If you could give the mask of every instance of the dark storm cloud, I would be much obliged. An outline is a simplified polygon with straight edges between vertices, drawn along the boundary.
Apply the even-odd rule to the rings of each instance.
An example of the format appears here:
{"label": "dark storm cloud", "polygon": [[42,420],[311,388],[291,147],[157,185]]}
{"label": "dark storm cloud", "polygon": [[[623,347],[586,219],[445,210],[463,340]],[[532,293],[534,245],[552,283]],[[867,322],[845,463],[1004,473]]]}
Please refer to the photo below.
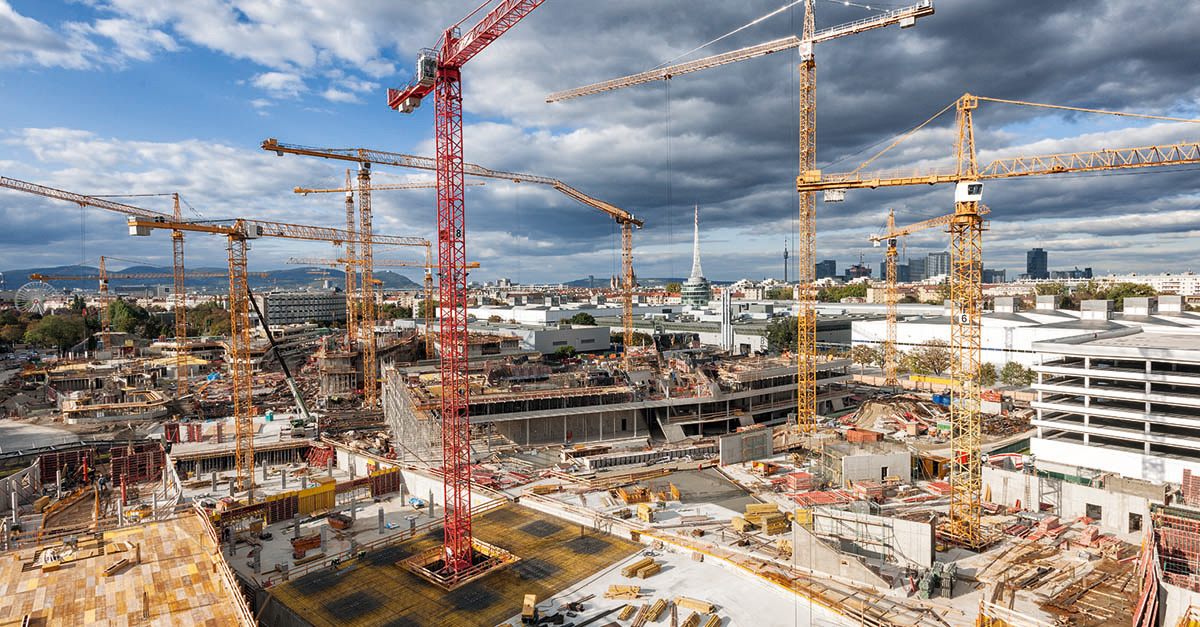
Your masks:
{"label": "dark storm cloud", "polygon": [[[638,272],[645,276],[687,271],[693,203],[701,205],[702,232],[724,240],[707,246],[705,269],[716,279],[779,274],[781,243],[793,229],[797,166],[796,53],[791,51],[554,105],[542,101],[551,92],[643,71],[779,7],[783,0],[734,2],[688,0],[581,2],[548,1],[471,62],[464,71],[466,160],[497,169],[552,176],[645,218],[647,227],[635,235]],[[1197,118],[1200,89],[1200,44],[1193,32],[1200,19],[1200,3],[1171,0],[1158,3],[937,0],[935,14],[907,30],[890,27],[817,45],[817,162],[826,172],[847,171],[967,92],[998,98]],[[1195,230],[1198,184],[1194,171],[1126,176],[1047,177],[987,183],[984,202],[994,210],[984,249],[990,267],[1023,266],[1023,252],[1035,236],[1060,243],[1051,265],[1109,265],[1093,260],[1133,238],[1113,267],[1174,270],[1180,252],[1196,254],[1185,240],[1164,257],[1147,237]],[[62,165],[50,180],[77,191],[98,172],[110,177],[112,189],[182,190],[211,215],[242,215],[339,225],[337,197],[297,199],[283,191],[305,182],[341,183],[338,167],[306,160],[266,158],[253,147],[261,138],[245,138],[245,145],[143,144],[70,135],[70,144],[91,140],[86,164],[33,147],[63,145],[52,130],[17,137],[30,175]],[[517,264],[534,281],[607,273],[615,244],[611,220],[546,188],[491,182],[468,191],[469,255],[485,265],[479,276],[496,277]],[[1157,144],[1200,137],[1200,128],[1144,122],[1095,118],[985,102],[975,114],[980,158]],[[952,190],[944,187],[852,191],[843,204],[818,203],[818,257],[855,261],[860,250],[876,265],[880,256],[864,239],[881,228],[891,206],[903,224],[952,211]],[[954,115],[951,111],[867,168],[952,165]],[[376,232],[432,237],[432,192],[375,196]],[[412,18],[395,32],[396,67],[408,72],[412,52],[436,39],[436,27],[475,7],[467,3],[443,2],[411,7]],[[725,51],[800,32],[803,8],[797,7],[688,58]],[[816,3],[818,29],[869,16],[863,9],[822,0]],[[24,221],[30,233],[63,243],[79,236],[70,223]],[[944,235],[934,231],[912,239],[912,251],[944,249]],[[432,155],[432,139],[414,146],[370,147]],[[365,11],[391,23],[399,19],[393,6]],[[262,243],[258,250],[288,256],[282,247]],[[381,77],[381,84],[401,84],[407,76]],[[19,206],[38,211],[48,205],[29,201]],[[1040,128],[1059,139],[1038,142]]]}

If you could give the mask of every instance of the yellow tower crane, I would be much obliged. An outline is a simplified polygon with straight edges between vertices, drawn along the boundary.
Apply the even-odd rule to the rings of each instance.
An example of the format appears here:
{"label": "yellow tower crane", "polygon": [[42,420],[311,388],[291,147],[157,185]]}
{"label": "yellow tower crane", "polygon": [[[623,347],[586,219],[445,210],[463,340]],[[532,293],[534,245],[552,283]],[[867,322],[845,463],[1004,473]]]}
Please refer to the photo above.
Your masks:
{"label": "yellow tower crane", "polygon": [[[672,65],[641,73],[550,94],[545,101],[555,102],[660,80],[667,80],[683,74],[796,48],[800,49],[799,124],[799,166],[800,178],[810,177],[815,171],[816,119],[814,44],[895,24],[904,29],[915,25],[916,19],[934,14],[933,4],[930,0],[818,31],[815,27],[815,0],[805,0],[805,12],[801,37],[792,36],[725,53]],[[798,358],[797,427],[803,433],[812,432],[816,419],[816,367],[818,355],[816,343],[815,234],[815,204],[812,194],[801,192],[799,200],[799,239],[796,251],[799,263],[797,304]]]}
{"label": "yellow tower crane", "polygon": [[[237,484],[245,490],[253,487],[254,448],[253,437],[251,385],[251,363],[249,349],[250,330],[247,279],[247,254],[249,241],[265,237],[344,243],[355,235],[342,229],[243,219],[228,220],[223,224],[191,222],[174,223],[165,217],[131,217],[127,220],[131,236],[149,236],[154,229],[167,229],[223,235],[227,238],[230,286],[231,350],[230,368],[234,401]],[[372,244],[404,246],[424,245],[424,240],[398,236],[373,235],[361,239]],[[364,381],[365,387],[371,387],[372,381]]]}
{"label": "yellow tower crane", "polygon": [[[622,240],[623,313],[622,318],[624,333],[624,367],[628,373],[630,367],[630,351],[633,339],[632,302],[634,283],[632,248],[632,227],[642,228],[644,223],[632,214],[609,203],[595,199],[553,178],[533,175],[492,170],[471,163],[463,163],[463,170],[465,175],[547,185],[565,195],[585,205],[601,211],[613,218],[621,228]],[[356,162],[363,166],[374,164],[438,171],[437,159],[433,158],[365,149],[334,149],[318,148],[282,143],[275,139],[266,139],[261,148],[279,154],[294,154]]]}
{"label": "yellow tower crane", "polygon": [[[424,310],[426,358],[431,358],[434,353],[431,319],[432,304],[432,291],[431,270],[438,266],[431,263],[431,250],[427,248],[425,263],[387,260],[375,260],[374,265],[380,267],[423,268],[425,272],[424,294],[426,305]],[[309,258],[292,257],[287,260],[286,264],[297,265],[310,265],[334,267],[347,265],[347,259]],[[465,267],[469,269],[476,269],[480,267],[479,262],[468,262]]]}
{"label": "yellow tower crane", "polygon": [[[981,100],[1070,111],[1193,123],[1200,121],[988,98],[966,94],[851,172],[834,174],[811,173],[797,181],[800,193],[825,192],[825,201],[842,201],[846,190],[954,183],[955,212],[946,225],[951,237],[951,376],[959,382],[951,407],[951,473],[952,498],[949,516],[938,532],[945,541],[979,549],[994,540],[980,525],[981,481],[981,432],[979,375],[982,296],[982,192],[984,180],[1057,174],[1094,172],[1200,163],[1200,142],[997,159],[981,168],[977,163],[972,114]],[[865,166],[953,107],[957,111],[957,136],[954,168],[896,172],[862,172]]]}
{"label": "yellow tower crane", "polygon": [[[0,187],[16,190],[75,203],[79,205],[102,209],[133,216],[166,216],[177,222],[182,221],[179,194],[143,194],[109,195],[109,197],[162,196],[171,196],[174,200],[173,214],[172,216],[112,201],[100,196],[90,196],[55,189],[33,183],[0,176]],[[185,296],[183,235],[182,231],[172,231],[173,260],[173,287],[175,304],[174,308],[177,376],[177,392],[182,393],[187,391],[186,362],[186,339],[187,335],[186,318],[186,301]]]}
{"label": "yellow tower crane", "polygon": [[[889,210],[887,229],[886,233],[869,238],[877,247],[881,241],[887,241],[886,260],[886,327],[887,339],[885,343],[885,386],[895,387],[899,385],[897,374],[896,328],[897,320],[897,305],[898,299],[896,269],[898,238],[927,229],[948,225],[955,215],[950,214],[897,228],[894,219],[894,212]],[[990,213],[990,209],[981,206],[980,215]]]}

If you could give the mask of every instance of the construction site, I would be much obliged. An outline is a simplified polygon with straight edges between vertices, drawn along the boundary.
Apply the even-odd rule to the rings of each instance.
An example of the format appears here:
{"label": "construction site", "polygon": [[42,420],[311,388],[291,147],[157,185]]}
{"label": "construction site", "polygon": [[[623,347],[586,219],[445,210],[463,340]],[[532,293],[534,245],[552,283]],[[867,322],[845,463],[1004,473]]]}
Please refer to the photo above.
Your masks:
{"label": "construction site", "polygon": [[[131,237],[170,239],[173,264],[160,273],[107,271],[115,257],[99,257],[98,271],[30,275],[12,308],[40,316],[70,306],[55,281],[86,281],[74,298],[98,312],[96,332],[53,355],[14,352],[0,362],[0,625],[484,626],[709,627],[776,625],[1047,627],[1193,627],[1200,624],[1200,318],[1176,295],[1124,298],[1119,316],[1112,300],[1083,300],[1075,310],[1039,294],[1023,312],[1020,297],[983,298],[983,181],[1200,164],[1200,142],[978,160],[975,112],[981,102],[1178,122],[1194,120],[964,96],[846,174],[817,169],[815,44],[876,30],[897,31],[937,18],[929,0],[818,30],[815,0],[797,1],[797,35],[547,95],[549,104],[630,88],[788,50],[799,53],[795,99],[800,168],[786,191],[798,201],[799,269],[789,300],[733,302],[730,287],[715,289],[701,272],[699,207],[694,208],[693,267],[672,306],[635,314],[649,295],[634,275],[634,234],[645,220],[551,176],[496,170],[464,161],[462,74],[469,61],[543,4],[545,0],[486,2],[421,51],[412,82],[387,92],[387,107],[399,113],[434,107],[436,157],[361,148],[317,148],[267,138],[254,146],[272,159],[336,166],[339,187],[295,187],[293,194],[336,194],[337,227],[254,219],[190,219],[179,194],[165,194],[170,212],[97,196],[0,176],[4,190],[123,217]],[[546,324],[517,322],[522,313],[469,281],[465,186],[525,183],[610,219],[619,273],[607,287],[523,294]],[[886,246],[885,303],[866,315],[817,311],[816,198],[838,203],[850,192],[914,186],[953,189],[954,213],[899,227],[893,214],[872,241]],[[944,315],[901,316],[895,268],[901,239],[934,227],[949,233],[951,261]],[[288,264],[340,269],[346,282],[335,290],[252,289],[259,240],[285,248],[307,242],[334,247],[330,257],[289,257]],[[953,168],[872,172],[863,168],[925,125],[953,111]],[[372,207],[373,192],[416,188],[437,189],[436,239],[379,233]],[[157,340],[117,330],[117,280],[169,279]],[[389,296],[376,271],[390,266],[422,273],[402,320],[383,314]],[[220,278],[220,334],[200,332],[193,280]],[[943,341],[947,366],[927,376],[906,371],[901,350],[932,339]],[[197,272],[184,267],[184,238],[223,245],[228,272]],[[981,375],[985,365],[1015,360],[1031,365],[1029,385],[1000,386]],[[427,182],[374,183],[373,171],[416,168],[437,177]],[[852,365],[852,349],[863,344],[882,350],[878,377]],[[610,302],[599,322],[582,308]],[[416,248],[420,262],[386,259]]]}

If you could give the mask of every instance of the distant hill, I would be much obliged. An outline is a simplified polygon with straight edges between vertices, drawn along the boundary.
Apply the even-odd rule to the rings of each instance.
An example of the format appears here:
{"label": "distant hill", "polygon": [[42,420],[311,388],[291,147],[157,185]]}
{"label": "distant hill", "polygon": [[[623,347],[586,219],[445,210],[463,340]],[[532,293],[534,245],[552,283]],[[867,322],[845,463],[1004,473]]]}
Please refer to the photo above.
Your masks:
{"label": "distant hill", "polygon": [[[267,271],[267,277],[249,277],[251,289],[257,290],[274,288],[291,289],[320,286],[327,279],[332,287],[342,287],[345,283],[344,273],[339,269],[296,266],[284,269]],[[32,274],[55,276],[98,277],[99,271],[97,267],[87,266],[57,266],[49,267],[4,270],[5,287],[12,291],[31,281],[28,277]],[[109,279],[109,290],[118,292],[125,288],[148,286],[169,285],[173,283],[169,268],[154,266],[132,266],[119,269],[107,268],[109,274],[161,274],[166,276],[155,278],[131,279]],[[381,282],[382,289],[395,290],[419,289],[420,285],[407,277],[392,271],[376,271],[373,276]],[[185,283],[189,288],[205,291],[219,291],[228,290],[228,279],[224,276],[209,278],[186,278]],[[73,290],[94,291],[98,289],[98,278],[82,280],[52,280],[47,282],[56,287]],[[207,272],[224,274],[228,268],[222,267],[188,268],[188,272]]]}

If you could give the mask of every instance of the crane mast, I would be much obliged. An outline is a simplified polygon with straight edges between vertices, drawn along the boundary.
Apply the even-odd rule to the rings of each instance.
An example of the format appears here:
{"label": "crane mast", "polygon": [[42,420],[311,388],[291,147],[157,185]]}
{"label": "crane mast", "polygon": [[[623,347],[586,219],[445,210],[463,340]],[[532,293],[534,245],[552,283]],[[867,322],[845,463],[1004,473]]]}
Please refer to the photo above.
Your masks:
{"label": "crane mast", "polygon": [[[951,404],[951,502],[949,515],[938,531],[949,542],[976,549],[989,545],[994,539],[980,524],[981,498],[981,435],[979,370],[981,361],[982,249],[983,214],[988,210],[981,204],[983,180],[1055,174],[1104,171],[1200,163],[1200,142],[1187,142],[1165,146],[1130,148],[998,159],[980,168],[977,160],[972,115],[981,100],[1102,114],[1128,116],[1133,114],[994,99],[965,94],[956,101],[956,126],[955,165],[952,171],[863,172],[861,167],[849,173],[823,175],[818,171],[797,181],[798,192],[825,191],[836,199],[843,198],[845,190],[947,183],[954,183],[955,212],[944,220],[951,237],[951,375],[959,382]],[[1136,117],[1193,123],[1199,121],[1137,114]]]}
{"label": "crane mast", "polygon": [[388,107],[407,113],[411,112],[430,91],[435,97],[436,170],[438,187],[437,220],[440,279],[439,283],[440,361],[442,390],[440,415],[443,431],[444,499],[444,560],[441,571],[448,581],[458,583],[474,565],[474,542],[471,530],[470,464],[467,367],[466,256],[461,72],[463,65],[546,0],[504,0],[460,38],[456,24],[443,32],[438,50],[422,54],[418,61],[418,71],[414,81],[402,90],[388,89]]}

